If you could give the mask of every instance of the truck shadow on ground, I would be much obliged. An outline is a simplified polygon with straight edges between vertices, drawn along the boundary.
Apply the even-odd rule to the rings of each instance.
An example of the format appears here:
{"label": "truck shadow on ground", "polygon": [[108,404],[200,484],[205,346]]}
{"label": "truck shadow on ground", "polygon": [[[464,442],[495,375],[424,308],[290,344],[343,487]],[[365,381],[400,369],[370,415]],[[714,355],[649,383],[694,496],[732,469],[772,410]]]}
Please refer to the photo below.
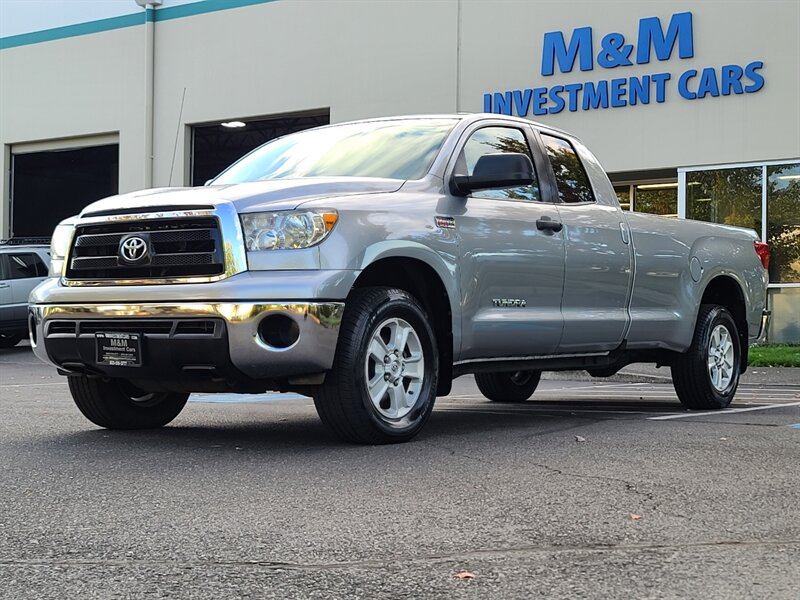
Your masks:
{"label": "truck shadow on ground", "polygon": [[[310,406],[297,414],[275,418],[268,410],[252,412],[252,404],[246,422],[241,414],[224,415],[224,411],[215,411],[214,420],[225,419],[217,423],[205,418],[202,410],[196,410],[187,418],[178,417],[170,426],[154,430],[129,431],[90,429],[41,437],[36,445],[66,453],[100,452],[115,456],[135,455],[139,461],[143,456],[155,456],[167,452],[172,456],[197,457],[198,450],[230,456],[254,454],[277,455],[283,452],[301,452],[308,455],[335,452],[374,452],[380,448],[406,448],[403,452],[412,451],[420,443],[450,440],[460,444],[473,442],[479,444],[498,434],[522,437],[545,437],[553,433],[582,428],[606,421],[642,420],[649,414],[655,415],[672,413],[681,409],[673,403],[646,402],[623,406],[618,401],[528,403],[511,407],[481,402],[457,408],[445,407],[435,410],[422,432],[412,441],[404,445],[374,446],[360,446],[339,441],[318,419]],[[635,412],[624,413],[626,407]]]}

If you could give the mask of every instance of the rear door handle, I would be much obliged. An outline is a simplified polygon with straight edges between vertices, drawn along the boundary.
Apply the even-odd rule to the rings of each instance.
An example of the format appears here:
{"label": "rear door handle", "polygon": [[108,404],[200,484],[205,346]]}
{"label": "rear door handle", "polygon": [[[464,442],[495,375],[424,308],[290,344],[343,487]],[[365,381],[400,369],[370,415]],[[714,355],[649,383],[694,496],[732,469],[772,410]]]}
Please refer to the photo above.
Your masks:
{"label": "rear door handle", "polygon": [[547,230],[554,232],[560,232],[562,229],[562,222],[554,221],[548,218],[543,218],[536,221],[537,229],[542,231]]}
{"label": "rear door handle", "polygon": [[10,288],[10,284],[4,282],[0,282],[0,289]]}

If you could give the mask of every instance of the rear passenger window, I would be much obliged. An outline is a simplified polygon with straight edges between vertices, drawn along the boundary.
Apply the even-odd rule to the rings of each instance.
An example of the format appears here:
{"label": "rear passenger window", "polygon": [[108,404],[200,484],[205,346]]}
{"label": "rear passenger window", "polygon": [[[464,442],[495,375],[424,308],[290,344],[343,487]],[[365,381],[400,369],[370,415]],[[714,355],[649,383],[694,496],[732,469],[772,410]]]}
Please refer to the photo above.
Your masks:
{"label": "rear passenger window", "polygon": [[[522,153],[532,159],[531,151],[523,133],[517,129],[506,127],[488,127],[475,131],[465,145],[457,161],[455,171],[460,174],[472,175],[476,164],[480,157],[487,154],[504,153]],[[470,195],[477,198],[500,199],[512,199],[532,201],[540,201],[538,181],[534,180],[533,185],[475,191]]]}
{"label": "rear passenger window", "polygon": [[570,143],[563,139],[543,134],[541,136],[555,176],[560,200],[564,203],[571,203],[594,202],[595,200],[587,174],[579,158]]}
{"label": "rear passenger window", "polygon": [[43,261],[35,254],[18,254],[10,253],[6,255],[8,272],[7,275],[8,279],[21,279],[47,276],[47,268]]}

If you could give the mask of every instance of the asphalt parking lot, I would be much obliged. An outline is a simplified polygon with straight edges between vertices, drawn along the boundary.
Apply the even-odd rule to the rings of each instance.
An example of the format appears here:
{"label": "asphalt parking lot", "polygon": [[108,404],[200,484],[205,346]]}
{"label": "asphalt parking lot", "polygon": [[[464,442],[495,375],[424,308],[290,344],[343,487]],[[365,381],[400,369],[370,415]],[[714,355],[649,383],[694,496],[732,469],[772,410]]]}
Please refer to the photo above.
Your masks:
{"label": "asphalt parking lot", "polygon": [[800,588],[800,377],[742,385],[732,408],[716,413],[683,412],[669,383],[544,380],[532,401],[523,405],[496,405],[483,400],[471,378],[459,378],[450,397],[440,399],[426,429],[411,444],[363,448],[339,443],[319,423],[310,400],[293,396],[194,396],[182,414],[166,429],[146,432],[112,432],[93,427],[73,406],[64,380],[22,348],[0,351],[0,598],[600,598],[798,598]]}

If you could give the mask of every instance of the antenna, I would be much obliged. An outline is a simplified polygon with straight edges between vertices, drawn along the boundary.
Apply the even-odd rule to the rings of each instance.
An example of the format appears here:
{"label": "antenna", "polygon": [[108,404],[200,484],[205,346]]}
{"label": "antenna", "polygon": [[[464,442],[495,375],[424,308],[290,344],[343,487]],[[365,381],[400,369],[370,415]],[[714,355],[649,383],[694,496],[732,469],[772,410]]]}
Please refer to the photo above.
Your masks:
{"label": "antenna", "polygon": [[179,135],[181,127],[182,115],[186,93],[186,87],[184,87],[182,97],[178,119],[177,124],[175,139],[172,158],[170,171],[169,182],[168,186],[172,186],[172,179]]}

